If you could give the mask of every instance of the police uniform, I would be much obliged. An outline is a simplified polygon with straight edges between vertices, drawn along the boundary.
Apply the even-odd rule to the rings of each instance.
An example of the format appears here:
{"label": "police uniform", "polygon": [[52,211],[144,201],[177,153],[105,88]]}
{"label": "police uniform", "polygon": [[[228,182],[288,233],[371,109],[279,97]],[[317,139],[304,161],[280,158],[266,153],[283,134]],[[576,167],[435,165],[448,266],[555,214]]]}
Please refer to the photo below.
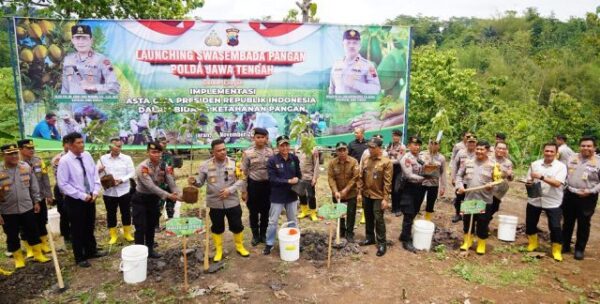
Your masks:
{"label": "police uniform", "polygon": [[[328,165],[328,183],[333,194],[332,196],[336,204],[335,193],[344,191],[346,194],[341,196],[340,201],[347,204],[346,218],[340,219],[340,232],[341,236],[345,236],[350,243],[354,240],[354,230],[357,202],[357,181],[359,177],[359,165],[357,160],[348,155],[346,160],[344,162],[338,157],[333,158]],[[343,142],[336,145],[336,150],[347,149],[347,145]]]}
{"label": "police uniform", "polygon": [[[212,157],[200,166],[198,176],[195,181],[195,186],[201,187],[206,183],[206,204],[210,208],[209,215],[212,223],[211,228],[212,235],[216,251],[214,258],[215,263],[222,259],[222,235],[225,230],[225,217],[227,219],[229,230],[233,233],[237,252],[246,258],[249,254],[243,246],[243,236],[242,211],[238,191],[242,191],[246,186],[244,174],[236,169],[236,163],[234,159],[227,157],[221,163]],[[223,189],[228,189],[229,195],[223,199],[219,197],[220,193]]]}
{"label": "police uniform", "polygon": [[[376,68],[373,63],[358,54],[355,58],[344,58],[335,62],[331,70],[329,90],[329,94],[379,94],[381,87]],[[344,33],[343,39],[354,40],[360,40],[360,33],[354,30],[349,30]],[[347,84],[345,79],[352,78],[351,84]]]}
{"label": "police uniform", "polygon": [[[392,212],[399,215],[400,209],[400,203],[402,192],[401,186],[400,184],[402,176],[402,170],[400,165],[400,161],[404,154],[406,149],[405,145],[400,142],[398,143],[390,143],[387,149],[388,156],[392,162],[393,166],[392,191]],[[402,134],[395,133],[400,136]]]}
{"label": "police uniform", "polygon": [[[111,62],[107,57],[94,51],[90,50],[84,57],[77,52],[69,54],[63,59],[63,70],[61,94],[119,94],[120,87]],[[86,25],[76,25],[72,27],[72,35],[88,35],[92,36],[91,28]],[[88,90],[84,89],[86,84],[95,86],[95,90]]]}
{"label": "police uniform", "polygon": [[[270,196],[270,186],[267,165],[268,160],[274,153],[270,147],[266,146],[261,149],[257,149],[254,145],[243,152],[241,168],[243,172],[247,177],[247,206],[249,210],[249,221],[253,236],[252,244],[254,246],[261,242],[266,242],[266,234],[268,223],[270,204],[269,198]],[[262,128],[255,128],[253,133],[268,136],[267,130]]]}
{"label": "police uniform", "polygon": [[[164,206],[166,211],[168,219],[173,218],[175,209],[174,210],[176,202],[171,200],[172,199],[160,199],[157,208],[159,209],[158,212],[157,227],[161,226],[160,225],[160,217]],[[173,167],[174,157],[170,151],[166,150],[162,154],[160,166],[166,170],[174,173],[174,165]],[[170,192],[167,182],[163,182],[160,186],[164,191]]]}
{"label": "police uniform", "polygon": [[[569,252],[571,247],[571,241],[574,230],[575,223],[577,223],[577,229],[575,247],[575,258],[579,259],[583,259],[584,252],[589,238],[590,230],[591,220],[596,208],[600,186],[600,156],[594,154],[588,159],[583,158],[580,153],[574,155],[568,160],[567,167],[568,172],[565,193],[562,204],[563,214],[563,252]],[[581,191],[586,191],[591,194],[584,197],[578,195]]]}
{"label": "police uniform", "polygon": [[[65,204],[65,199],[64,195],[60,190],[57,182],[53,188],[55,202],[58,211],[60,215],[60,232],[66,242],[71,240],[70,223],[68,213]],[[51,161],[55,179],[56,181],[58,165],[61,157],[65,155],[68,152],[63,151],[53,157]]]}
{"label": "police uniform", "polygon": [[[33,248],[34,259],[41,262],[45,262],[49,260],[42,254],[41,241],[39,237],[39,232],[34,213],[34,205],[38,204],[42,198],[40,196],[38,183],[35,174],[30,166],[25,162],[20,161],[15,167],[7,166],[6,161],[0,165],[0,213],[4,222],[3,229],[6,235],[7,249],[12,255],[15,261],[16,268],[21,268],[25,266],[25,260],[20,249],[19,238],[19,231],[24,231],[23,236]],[[18,153],[18,149],[16,144],[10,144],[0,147],[4,155]]]}
{"label": "police uniform", "polygon": [[300,150],[297,154],[300,162],[300,168],[302,175],[301,184],[302,182],[304,191],[299,196],[301,212],[297,217],[300,219],[310,215],[311,220],[316,221],[318,220],[317,215],[316,195],[315,188],[317,187],[312,185],[312,181],[318,179],[319,171],[319,154],[317,149],[315,147],[311,154],[307,154]]}
{"label": "police uniform", "polygon": [[[492,219],[494,214],[499,211],[501,200],[508,191],[509,187],[508,182],[505,182],[495,187],[493,194],[493,200],[490,217],[490,221]],[[490,159],[495,163],[496,169],[498,169],[507,180],[512,180],[514,176],[508,174],[508,172],[512,172],[513,168],[513,164],[511,160],[506,157],[498,158],[494,156]]]}
{"label": "police uniform", "polygon": [[[44,161],[40,157],[34,156],[30,159],[26,159],[22,157],[22,161],[26,162],[32,169],[36,177],[39,187],[41,198],[39,202],[40,208],[39,212],[35,214],[36,222],[41,241],[42,241],[42,250],[47,253],[51,251],[48,239],[48,232],[46,228],[46,225],[48,221],[48,216],[47,199],[52,200],[53,196],[48,173],[48,169]],[[30,139],[25,139],[17,142],[19,149],[28,148],[34,148],[34,142]]]}
{"label": "police uniform", "polygon": [[[139,164],[136,169],[136,191],[132,200],[133,214],[132,212],[135,229],[134,237],[136,244],[147,245],[150,256],[156,258],[161,256],[156,254],[153,249],[156,223],[158,216],[158,210],[157,206],[160,199],[165,199],[171,194],[160,187],[161,183],[166,183],[173,193],[181,194],[176,184],[172,172],[166,168],[160,166],[160,162],[156,165],[151,162],[149,158]],[[157,143],[150,143],[146,146],[148,150],[157,150],[162,151],[162,147]]]}
{"label": "police uniform", "polygon": [[[404,155],[400,161],[403,177],[406,181],[406,184],[402,193],[400,204],[400,209],[403,214],[402,231],[399,238],[406,250],[415,251],[415,249],[412,245],[412,226],[414,219],[419,211],[424,197],[424,189],[422,184],[424,179],[422,175],[422,170],[424,162],[418,153],[417,155],[409,152]],[[421,140],[415,137],[411,137],[410,143],[421,144]]]}
{"label": "police uniform", "polygon": [[[389,200],[391,192],[391,184],[393,168],[390,158],[382,156],[371,156],[360,164],[360,168],[359,177],[357,182],[358,190],[363,199],[363,206],[366,221],[365,230],[366,239],[361,245],[365,245],[377,243],[378,247],[378,254],[381,250],[385,254],[386,240],[386,228],[381,205],[382,200]],[[373,137],[369,142],[369,145],[382,147],[382,143],[381,139]]]}
{"label": "police uniform", "polygon": [[[474,159],[475,157],[475,151],[470,152],[465,146],[465,149],[459,150],[450,165],[451,169],[451,179],[456,185],[456,176],[461,166],[464,166],[467,160]],[[462,202],[465,198],[465,194],[456,194],[454,201],[455,212],[455,216],[452,222],[456,222],[461,219],[460,214],[460,206]],[[467,141],[477,141],[476,137],[472,136],[467,139]]]}
{"label": "police uniform", "polygon": [[447,186],[446,159],[441,153],[432,154],[428,151],[422,151],[420,157],[423,161],[425,166],[430,166],[435,167],[435,171],[430,174],[424,174],[424,179],[422,183],[426,197],[426,214],[425,219],[429,220],[431,219],[431,215],[434,211],[434,206],[437,199],[440,188],[444,190]]}
{"label": "police uniform", "polygon": [[[486,202],[486,208],[485,213],[481,214],[471,215],[473,220],[471,234],[468,233],[471,222],[470,218],[463,219],[463,230],[465,234],[464,242],[461,250],[467,250],[471,247],[473,240],[472,235],[476,234],[479,239],[477,249],[478,254],[485,254],[486,239],[489,237],[489,224],[492,204],[493,202],[493,190],[483,189],[466,193],[465,200],[480,200]],[[472,188],[486,185],[493,182],[495,163],[488,159],[481,161],[474,158],[466,160],[463,166],[461,166],[456,175],[456,190],[461,187],[457,185],[465,185],[464,189]]]}

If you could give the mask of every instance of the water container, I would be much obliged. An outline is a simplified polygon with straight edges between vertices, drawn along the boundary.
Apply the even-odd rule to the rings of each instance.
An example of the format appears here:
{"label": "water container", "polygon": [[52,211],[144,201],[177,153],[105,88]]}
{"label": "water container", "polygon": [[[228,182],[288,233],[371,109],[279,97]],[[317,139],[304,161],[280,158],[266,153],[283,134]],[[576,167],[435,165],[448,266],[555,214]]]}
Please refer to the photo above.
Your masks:
{"label": "water container", "polygon": [[125,283],[132,284],[139,283],[145,281],[147,274],[147,266],[148,248],[143,245],[131,245],[123,248],[121,254],[122,260],[120,265],[120,269],[123,273]]}
{"label": "water container", "polygon": [[518,221],[518,217],[514,216],[504,215],[499,215],[498,239],[505,241],[511,241],[511,242],[515,241],[516,235],[516,230]]}
{"label": "water container", "polygon": [[60,215],[58,212],[57,208],[50,208],[52,209],[48,209],[48,222],[51,234],[55,234],[60,235]]}
{"label": "water container", "polygon": [[278,232],[279,245],[280,251],[280,256],[282,260],[290,262],[298,260],[299,258],[300,236],[300,229],[295,227],[288,227],[288,225],[295,222],[288,222],[283,224]]}
{"label": "water container", "polygon": [[431,246],[433,235],[435,230],[435,226],[433,222],[425,220],[415,220],[413,224],[413,246],[418,250],[424,250],[429,251]]}

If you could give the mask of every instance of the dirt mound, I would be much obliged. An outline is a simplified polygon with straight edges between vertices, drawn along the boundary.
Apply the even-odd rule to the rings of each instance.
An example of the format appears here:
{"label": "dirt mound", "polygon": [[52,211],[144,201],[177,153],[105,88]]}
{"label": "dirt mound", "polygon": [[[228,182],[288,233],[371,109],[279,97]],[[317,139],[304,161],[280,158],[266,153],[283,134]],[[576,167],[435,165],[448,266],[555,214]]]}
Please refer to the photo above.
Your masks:
{"label": "dirt mound", "polygon": [[[322,232],[312,231],[303,232],[300,242],[301,246],[301,255],[304,259],[312,261],[322,261],[327,260],[328,244],[328,234]],[[332,246],[332,258],[339,259],[341,258],[365,253],[357,243],[349,243],[344,239],[340,240],[340,244],[336,245],[334,238]]]}
{"label": "dirt mound", "polygon": [[456,232],[451,229],[443,227],[436,226],[432,240],[432,249],[439,245],[444,245],[448,248],[452,248],[456,250],[460,246],[461,238]]}
{"label": "dirt mound", "polygon": [[26,299],[31,299],[38,296],[56,282],[56,278],[54,268],[52,262],[42,264],[28,261],[26,267],[18,270],[9,276],[0,276],[0,286],[3,286],[0,298],[0,303],[18,303]]}

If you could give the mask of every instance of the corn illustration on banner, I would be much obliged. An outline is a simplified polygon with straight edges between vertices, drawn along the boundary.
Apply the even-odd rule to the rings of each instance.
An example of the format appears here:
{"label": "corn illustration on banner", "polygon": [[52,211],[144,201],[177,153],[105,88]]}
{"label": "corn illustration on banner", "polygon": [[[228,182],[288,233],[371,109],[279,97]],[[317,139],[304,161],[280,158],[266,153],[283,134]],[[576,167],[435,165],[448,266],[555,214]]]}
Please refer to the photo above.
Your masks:
{"label": "corn illustration on banner", "polygon": [[[319,145],[332,146],[340,140],[351,141],[354,127],[364,127],[368,132],[388,134],[387,130],[404,127],[408,90],[410,31],[409,27],[336,25],[291,23],[128,20],[65,20],[13,18],[17,80],[20,99],[20,116],[25,136],[40,137],[33,131],[49,111],[58,115],[55,125],[58,135],[47,141],[40,140],[45,148],[61,148],[59,138],[72,131],[88,132],[92,126],[102,123],[129,145],[142,147],[145,143],[163,136],[173,143],[205,145],[216,137],[224,138],[229,145],[249,146],[253,127],[267,128],[273,141],[278,135],[289,133],[290,122],[300,114],[311,118],[311,127]],[[199,131],[193,134],[180,129],[183,123],[194,125]],[[191,122],[184,117],[199,110],[197,105],[204,105]]]}

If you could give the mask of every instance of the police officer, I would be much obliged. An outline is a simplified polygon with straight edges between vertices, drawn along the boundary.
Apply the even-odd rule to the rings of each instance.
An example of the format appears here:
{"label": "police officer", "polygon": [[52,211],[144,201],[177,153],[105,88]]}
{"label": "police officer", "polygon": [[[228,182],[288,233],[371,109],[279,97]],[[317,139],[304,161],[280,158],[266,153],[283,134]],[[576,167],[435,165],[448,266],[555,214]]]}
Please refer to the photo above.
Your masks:
{"label": "police officer", "polygon": [[302,178],[300,182],[304,184],[303,190],[303,194],[299,195],[301,212],[298,216],[299,220],[309,215],[312,221],[318,221],[316,199],[316,186],[319,174],[319,153],[315,146],[312,153],[308,154],[298,148],[297,155],[300,162],[300,167],[302,174]]}
{"label": "police officer", "polygon": [[456,156],[460,150],[466,149],[466,147],[467,139],[473,135],[471,132],[465,131],[467,132],[463,132],[462,136],[462,140],[454,145],[452,149],[452,154],[451,156],[450,163],[453,163],[455,159]]}
{"label": "police officer", "polygon": [[[447,186],[446,161],[444,155],[439,153],[440,147],[440,143],[435,140],[429,140],[428,150],[422,151],[420,157],[423,161],[425,167],[423,173],[424,179],[422,183],[426,198],[426,205],[425,220],[431,220],[434,210],[434,206],[438,196],[443,197]],[[431,172],[427,171],[430,167]]]}
{"label": "police officer", "polygon": [[[27,163],[32,169],[38,182],[40,194],[42,198],[39,202],[40,207],[40,211],[35,214],[36,222],[38,226],[38,230],[42,244],[42,250],[45,254],[51,252],[48,239],[48,232],[46,228],[46,225],[48,221],[48,211],[47,204],[52,205],[54,201],[48,173],[48,168],[45,162],[40,158],[35,155],[35,146],[33,140],[29,139],[24,139],[17,142],[18,147],[21,160]],[[25,242],[22,242],[28,253],[27,256],[30,257],[29,253],[31,249],[29,245]]]}
{"label": "police officer", "polygon": [[504,182],[495,187],[493,195],[493,202],[490,217],[491,220],[494,214],[499,211],[501,200],[507,192],[509,188],[508,181],[513,181],[513,165],[512,161],[508,157],[508,148],[507,144],[502,141],[497,141],[494,148],[494,155],[491,160],[495,163],[496,169],[500,172],[503,179],[506,179],[506,182]]}
{"label": "police officer", "polygon": [[546,212],[552,245],[552,254],[554,259],[558,261],[562,261],[562,237],[561,226],[562,210],[560,207],[564,194],[563,190],[567,174],[567,169],[565,165],[556,158],[558,148],[555,143],[546,143],[543,148],[544,155],[543,159],[537,160],[532,163],[527,174],[527,182],[529,187],[538,184],[542,192],[537,195],[528,197],[528,203],[526,209],[526,232],[529,242],[527,251],[531,252],[535,250],[539,247],[537,226],[542,211]]}
{"label": "police officer", "polygon": [[567,165],[568,161],[575,153],[567,144],[567,138],[565,135],[561,134],[557,134],[556,136],[555,134],[555,141],[558,146],[558,150],[557,159],[566,165]]}
{"label": "police officer", "polygon": [[[160,136],[158,141],[161,146],[163,150],[160,165],[164,170],[169,171],[174,173],[174,157],[172,152],[167,149],[168,141],[165,136]],[[176,201],[175,201],[168,198],[159,200],[158,207],[158,218],[156,222],[157,226],[156,227],[159,231],[160,223],[160,218],[163,208],[167,209],[166,210],[168,220],[169,219],[173,218],[175,210]],[[165,180],[160,186],[164,191],[171,192]]]}
{"label": "police officer", "polygon": [[341,202],[347,204],[346,218],[340,219],[340,232],[341,236],[346,238],[348,242],[354,243],[354,229],[356,212],[357,196],[357,189],[356,184],[359,177],[359,166],[356,160],[348,155],[348,150],[345,142],[338,142],[336,145],[336,157],[331,160],[328,165],[328,180],[330,188],[333,194],[334,202]]}
{"label": "police officer", "polygon": [[253,145],[243,152],[241,168],[244,174],[247,178],[247,194],[242,195],[247,201],[247,206],[249,210],[249,221],[253,237],[251,242],[252,246],[256,246],[261,242],[266,243],[266,234],[268,223],[270,203],[269,199],[270,193],[270,187],[267,166],[268,159],[273,155],[273,150],[267,146],[269,133],[265,128],[254,128],[253,141]]}
{"label": "police officer", "polygon": [[465,195],[465,199],[470,200],[480,200],[486,202],[486,209],[484,214],[469,215],[473,217],[472,224],[472,233],[468,233],[471,220],[463,219],[464,242],[460,249],[466,251],[473,245],[473,239],[472,235],[476,234],[478,237],[476,253],[483,255],[486,251],[486,240],[489,235],[489,226],[490,216],[493,199],[493,188],[495,187],[488,185],[493,182],[494,170],[495,165],[488,157],[490,145],[487,141],[480,141],[476,143],[475,158],[471,159],[466,159],[459,169],[455,177],[457,194],[465,194],[466,189],[482,186],[486,186],[485,189],[472,191]]}
{"label": "police officer", "polygon": [[[154,237],[158,210],[157,206],[160,199],[170,199],[176,201],[180,195],[180,191],[176,184],[173,176],[173,172],[161,166],[161,158],[163,149],[159,142],[152,142],[147,145],[147,152],[148,158],[140,163],[136,169],[136,191],[132,200],[133,214],[133,220],[135,228],[134,238],[136,244],[147,245],[150,258],[159,258],[162,256],[154,250]],[[163,183],[167,183],[171,192],[166,191],[159,186]]]}
{"label": "police officer", "polygon": [[93,40],[91,27],[87,25],[79,24],[71,27],[72,38],[72,42],[76,52],[69,54],[64,58],[61,94],[119,94],[120,86],[114,72],[111,61],[103,55],[92,50]]}
{"label": "police officer", "polygon": [[25,267],[25,259],[20,249],[19,238],[19,231],[24,231],[23,235],[32,248],[34,259],[39,262],[46,262],[50,260],[43,255],[38,228],[34,213],[39,213],[41,197],[39,192],[39,188],[36,176],[31,167],[25,162],[19,161],[19,157],[17,145],[13,144],[7,144],[0,148],[4,156],[4,161],[0,168],[0,222],[6,235],[7,249],[12,255],[17,269]]}
{"label": "police officer", "polygon": [[216,252],[213,259],[216,262],[221,261],[223,253],[223,240],[222,236],[225,229],[225,218],[227,218],[229,229],[234,235],[234,241],[236,250],[242,257],[249,257],[249,252],[243,247],[243,233],[244,227],[242,223],[242,209],[240,205],[240,200],[237,192],[245,188],[245,178],[244,173],[236,174],[236,163],[234,159],[227,157],[227,149],[223,139],[216,139],[211,142],[212,157],[200,166],[198,177],[189,177],[188,183],[201,188],[206,182],[206,204],[210,208],[209,215],[212,223],[211,230]]}
{"label": "police officer", "polygon": [[577,236],[575,244],[575,249],[574,258],[578,260],[584,260],[584,253],[590,233],[590,222],[596,208],[600,186],[600,156],[595,154],[596,144],[596,139],[589,136],[584,136],[579,141],[580,152],[572,156],[568,161],[567,167],[568,171],[567,178],[567,185],[562,205],[564,219],[563,222],[563,253],[570,252],[571,248],[571,240],[575,223],[577,223]]}
{"label": "police officer", "polygon": [[335,62],[331,70],[329,90],[329,94],[378,94],[381,88],[375,65],[371,62],[362,57],[359,53],[361,47],[360,38],[360,33],[355,30],[351,29],[344,32],[343,37],[343,43],[345,54],[344,58]]}
{"label": "police officer", "polygon": [[359,244],[363,246],[377,244],[377,256],[383,256],[386,252],[386,229],[383,214],[384,210],[389,207],[389,199],[391,192],[391,184],[393,168],[392,164],[389,158],[382,156],[382,149],[383,141],[377,137],[372,137],[368,143],[370,155],[365,161],[360,164],[360,170],[357,184],[358,190],[358,200],[364,199],[363,205],[366,221],[365,231],[366,239]]}
{"label": "police officer", "polygon": [[403,156],[405,152],[406,148],[402,141],[403,132],[398,129],[392,130],[392,141],[389,145],[387,149],[388,156],[392,162],[393,166],[392,191],[392,207],[391,211],[397,216],[401,215],[400,207],[400,203],[401,195],[402,191],[400,183],[400,179],[402,178],[402,170],[400,165],[400,161]]}
{"label": "police officer", "polygon": [[[65,199],[64,195],[60,190],[57,182],[53,189],[55,201],[58,211],[60,215],[60,231],[65,241],[70,242],[71,238],[70,223],[68,213],[65,204]],[[67,154],[68,150],[68,145],[67,140],[63,136],[62,142],[63,150],[52,158],[51,162],[55,179],[57,181],[57,171],[59,162],[61,157]]]}
{"label": "police officer", "polygon": [[408,141],[408,148],[409,152],[404,155],[400,161],[400,163],[406,183],[400,203],[400,209],[404,215],[402,225],[402,231],[399,239],[402,243],[404,249],[411,252],[417,252],[412,243],[412,225],[415,217],[419,210],[424,197],[424,189],[422,184],[424,179],[422,175],[424,162],[420,155],[420,150],[422,142],[421,139],[415,136],[411,136]]}
{"label": "police officer", "polygon": [[[455,157],[450,165],[451,169],[451,179],[453,187],[459,187],[456,184],[456,175],[460,167],[464,165],[467,160],[475,158],[475,151],[477,143],[477,138],[473,135],[467,132],[468,137],[466,137],[466,148],[458,151]],[[463,218],[460,214],[460,206],[465,197],[463,194],[457,194],[454,200],[455,214],[452,219],[453,223],[459,222]]]}

